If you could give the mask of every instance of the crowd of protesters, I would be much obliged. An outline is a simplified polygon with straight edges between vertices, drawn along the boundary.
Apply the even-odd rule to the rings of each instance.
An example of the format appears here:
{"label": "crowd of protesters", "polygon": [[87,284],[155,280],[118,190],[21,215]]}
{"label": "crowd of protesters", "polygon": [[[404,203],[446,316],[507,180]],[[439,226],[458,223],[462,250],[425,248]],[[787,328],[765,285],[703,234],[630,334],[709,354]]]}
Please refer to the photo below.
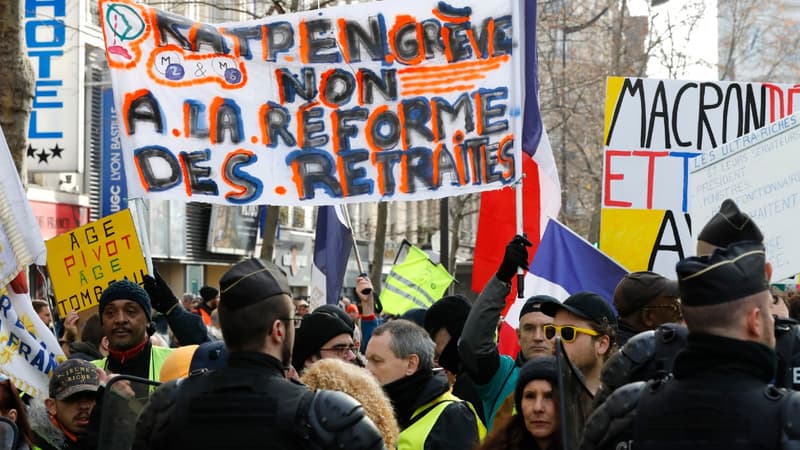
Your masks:
{"label": "crowd of protesters", "polygon": [[[100,296],[98,313],[81,324],[76,313],[65,316],[59,339],[69,359],[54,370],[45,400],[24,397],[7,377],[0,375],[0,431],[10,422],[17,429],[13,449],[265,449],[577,449],[701,449],[800,448],[800,432],[792,420],[800,408],[800,326],[793,318],[800,310],[795,294],[770,288],[771,266],[765,255],[764,238],[756,224],[728,200],[698,235],[697,255],[677,263],[677,282],[651,271],[626,274],[609,300],[591,292],[577,292],[560,301],[545,294],[526,299],[518,313],[517,356],[499,352],[497,334],[517,270],[527,268],[529,243],[519,235],[508,243],[501,265],[474,302],[461,295],[446,295],[427,309],[412,310],[399,317],[381,316],[371,279],[358,277],[354,298],[312,309],[305,297],[293,297],[285,274],[274,264],[253,258],[234,265],[218,280],[218,288],[204,285],[198,297],[186,293],[180,300],[157,273],[147,277],[142,286],[125,280],[111,283]],[[47,325],[53,320],[46,302],[34,301],[35,310]],[[593,401],[588,408],[578,404],[576,389]]]}

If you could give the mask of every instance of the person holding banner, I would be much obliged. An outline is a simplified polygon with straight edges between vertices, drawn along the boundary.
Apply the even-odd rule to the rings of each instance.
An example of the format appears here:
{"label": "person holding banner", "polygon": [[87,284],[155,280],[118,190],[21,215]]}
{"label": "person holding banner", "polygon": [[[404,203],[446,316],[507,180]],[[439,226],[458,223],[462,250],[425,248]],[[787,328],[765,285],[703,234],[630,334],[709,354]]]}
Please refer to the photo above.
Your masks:
{"label": "person holding banner", "polygon": [[487,428],[491,430],[496,417],[506,417],[511,415],[513,406],[510,395],[513,393],[519,369],[528,360],[553,354],[553,344],[545,336],[543,327],[553,322],[552,318],[542,312],[542,305],[558,301],[547,295],[538,295],[527,299],[519,314],[519,326],[517,333],[520,349],[516,359],[499,353],[495,339],[496,327],[506,303],[505,299],[511,290],[511,280],[519,268],[528,269],[528,255],[526,247],[531,245],[528,241],[520,236],[515,236],[507,246],[503,259],[496,273],[483,289],[467,317],[458,346],[459,353],[465,372],[471,376],[482,401]]}
{"label": "person holding banner", "polygon": [[153,275],[145,275],[143,286],[148,295],[155,310],[166,318],[167,323],[179,345],[186,345],[201,344],[211,340],[209,332],[201,317],[186,310],[180,306],[179,301],[166,282],[156,270]]}
{"label": "person holding banner", "polygon": [[766,272],[765,247],[758,241],[742,241],[714,251],[711,255],[686,258],[676,265],[684,315],[689,333],[687,347],[678,354],[671,378],[629,384],[618,389],[590,417],[586,425],[582,449],[718,449],[763,449],[799,448],[800,436],[794,425],[800,398],[800,393],[772,386],[778,356],[775,352],[774,319],[770,312],[771,300]]}
{"label": "person holding banner", "polygon": [[109,357],[93,361],[95,365],[109,373],[134,376],[158,382],[162,365],[172,351],[171,349],[152,345],[149,339],[149,330],[154,328],[151,324],[151,301],[146,291],[136,283],[125,279],[110,284],[102,293],[99,302],[99,314],[104,331],[109,343]]}
{"label": "person holding banner", "polygon": [[557,399],[559,386],[556,360],[555,356],[544,356],[525,363],[520,370],[514,393],[514,401],[516,414],[498,423],[478,450],[514,450],[519,449],[542,450],[561,450],[560,415]]}

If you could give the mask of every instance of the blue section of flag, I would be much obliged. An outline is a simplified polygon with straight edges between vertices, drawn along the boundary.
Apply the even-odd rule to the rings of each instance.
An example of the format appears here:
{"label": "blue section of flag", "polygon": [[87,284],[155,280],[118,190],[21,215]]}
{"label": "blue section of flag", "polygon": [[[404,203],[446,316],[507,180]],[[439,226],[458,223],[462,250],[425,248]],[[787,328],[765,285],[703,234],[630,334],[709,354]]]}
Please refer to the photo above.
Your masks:
{"label": "blue section of flag", "polygon": [[325,276],[326,304],[337,304],[342,287],[349,257],[353,242],[351,230],[342,223],[337,214],[334,206],[320,206],[318,211],[313,263]]}
{"label": "blue section of flag", "polygon": [[523,3],[524,13],[523,17],[525,38],[523,67],[524,75],[523,84],[525,90],[523,120],[522,150],[533,158],[543,133],[543,125],[540,114],[538,94],[539,91],[536,36],[537,2],[533,0],[528,0]]}
{"label": "blue section of flag", "polygon": [[553,219],[549,220],[533,261],[530,266],[530,273],[560,286],[570,294],[585,291],[597,293],[613,305],[613,294],[617,285],[627,272],[624,268],[563,225]]}
{"label": "blue section of flag", "polygon": [[101,181],[100,204],[100,216],[104,217],[127,208],[128,201],[126,179],[124,169],[122,148],[119,135],[118,116],[114,105],[112,89],[108,88],[103,91],[102,98],[102,113],[103,127],[101,145]]}

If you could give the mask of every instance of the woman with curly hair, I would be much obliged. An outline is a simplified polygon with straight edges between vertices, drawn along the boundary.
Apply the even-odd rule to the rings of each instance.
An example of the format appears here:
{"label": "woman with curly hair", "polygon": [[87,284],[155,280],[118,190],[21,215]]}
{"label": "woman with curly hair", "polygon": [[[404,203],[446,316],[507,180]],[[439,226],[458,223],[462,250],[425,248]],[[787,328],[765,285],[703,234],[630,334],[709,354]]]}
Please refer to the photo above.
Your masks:
{"label": "woman with curly hair", "polygon": [[396,448],[399,429],[391,404],[377,381],[370,372],[351,363],[332,358],[327,358],[318,361],[304,371],[301,381],[312,389],[324,389],[343,392],[351,396],[361,403],[367,415],[375,424],[383,436],[386,448],[391,449]]}
{"label": "woman with curly hair", "polygon": [[542,450],[562,450],[560,435],[560,420],[558,400],[558,381],[556,361],[554,356],[545,356],[528,361],[520,370],[514,394],[516,413],[503,423],[497,424],[478,450],[514,450],[519,449]]}

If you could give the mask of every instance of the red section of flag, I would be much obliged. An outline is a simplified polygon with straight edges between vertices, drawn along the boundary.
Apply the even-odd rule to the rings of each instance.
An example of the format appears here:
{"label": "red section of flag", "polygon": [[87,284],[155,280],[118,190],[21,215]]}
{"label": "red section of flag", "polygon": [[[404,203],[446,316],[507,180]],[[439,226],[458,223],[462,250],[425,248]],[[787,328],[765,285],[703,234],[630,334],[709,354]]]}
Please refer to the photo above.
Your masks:
{"label": "red section of flag", "polygon": [[498,351],[515,359],[520,349],[517,336],[516,331],[507,321],[503,321],[500,326],[498,340]]}
{"label": "red section of flag", "polygon": [[[472,283],[472,290],[479,293],[494,274],[502,261],[506,245],[516,233],[515,192],[512,187],[482,193],[477,236],[474,257]],[[523,162],[523,172],[525,176],[523,183],[523,208],[524,230],[528,238],[534,245],[528,250],[531,261],[540,239],[540,196],[538,167],[534,160],[522,154]]]}
{"label": "red section of flag", "polygon": [[28,284],[24,269],[9,283],[11,288],[15,293],[19,294],[23,294],[28,293]]}
{"label": "red section of flag", "polygon": [[[472,287],[473,291],[480,292],[488,281],[495,273],[502,260],[506,245],[516,233],[515,192],[512,187],[481,193],[481,203],[473,266]],[[522,154],[524,179],[523,184],[523,229],[533,246],[529,250],[529,264],[538,246],[540,237],[540,195],[538,166],[532,158]],[[500,352],[514,357],[519,350],[515,330],[503,321],[501,328]],[[506,311],[512,305],[517,294],[516,277],[513,278],[511,292],[506,300]]]}

